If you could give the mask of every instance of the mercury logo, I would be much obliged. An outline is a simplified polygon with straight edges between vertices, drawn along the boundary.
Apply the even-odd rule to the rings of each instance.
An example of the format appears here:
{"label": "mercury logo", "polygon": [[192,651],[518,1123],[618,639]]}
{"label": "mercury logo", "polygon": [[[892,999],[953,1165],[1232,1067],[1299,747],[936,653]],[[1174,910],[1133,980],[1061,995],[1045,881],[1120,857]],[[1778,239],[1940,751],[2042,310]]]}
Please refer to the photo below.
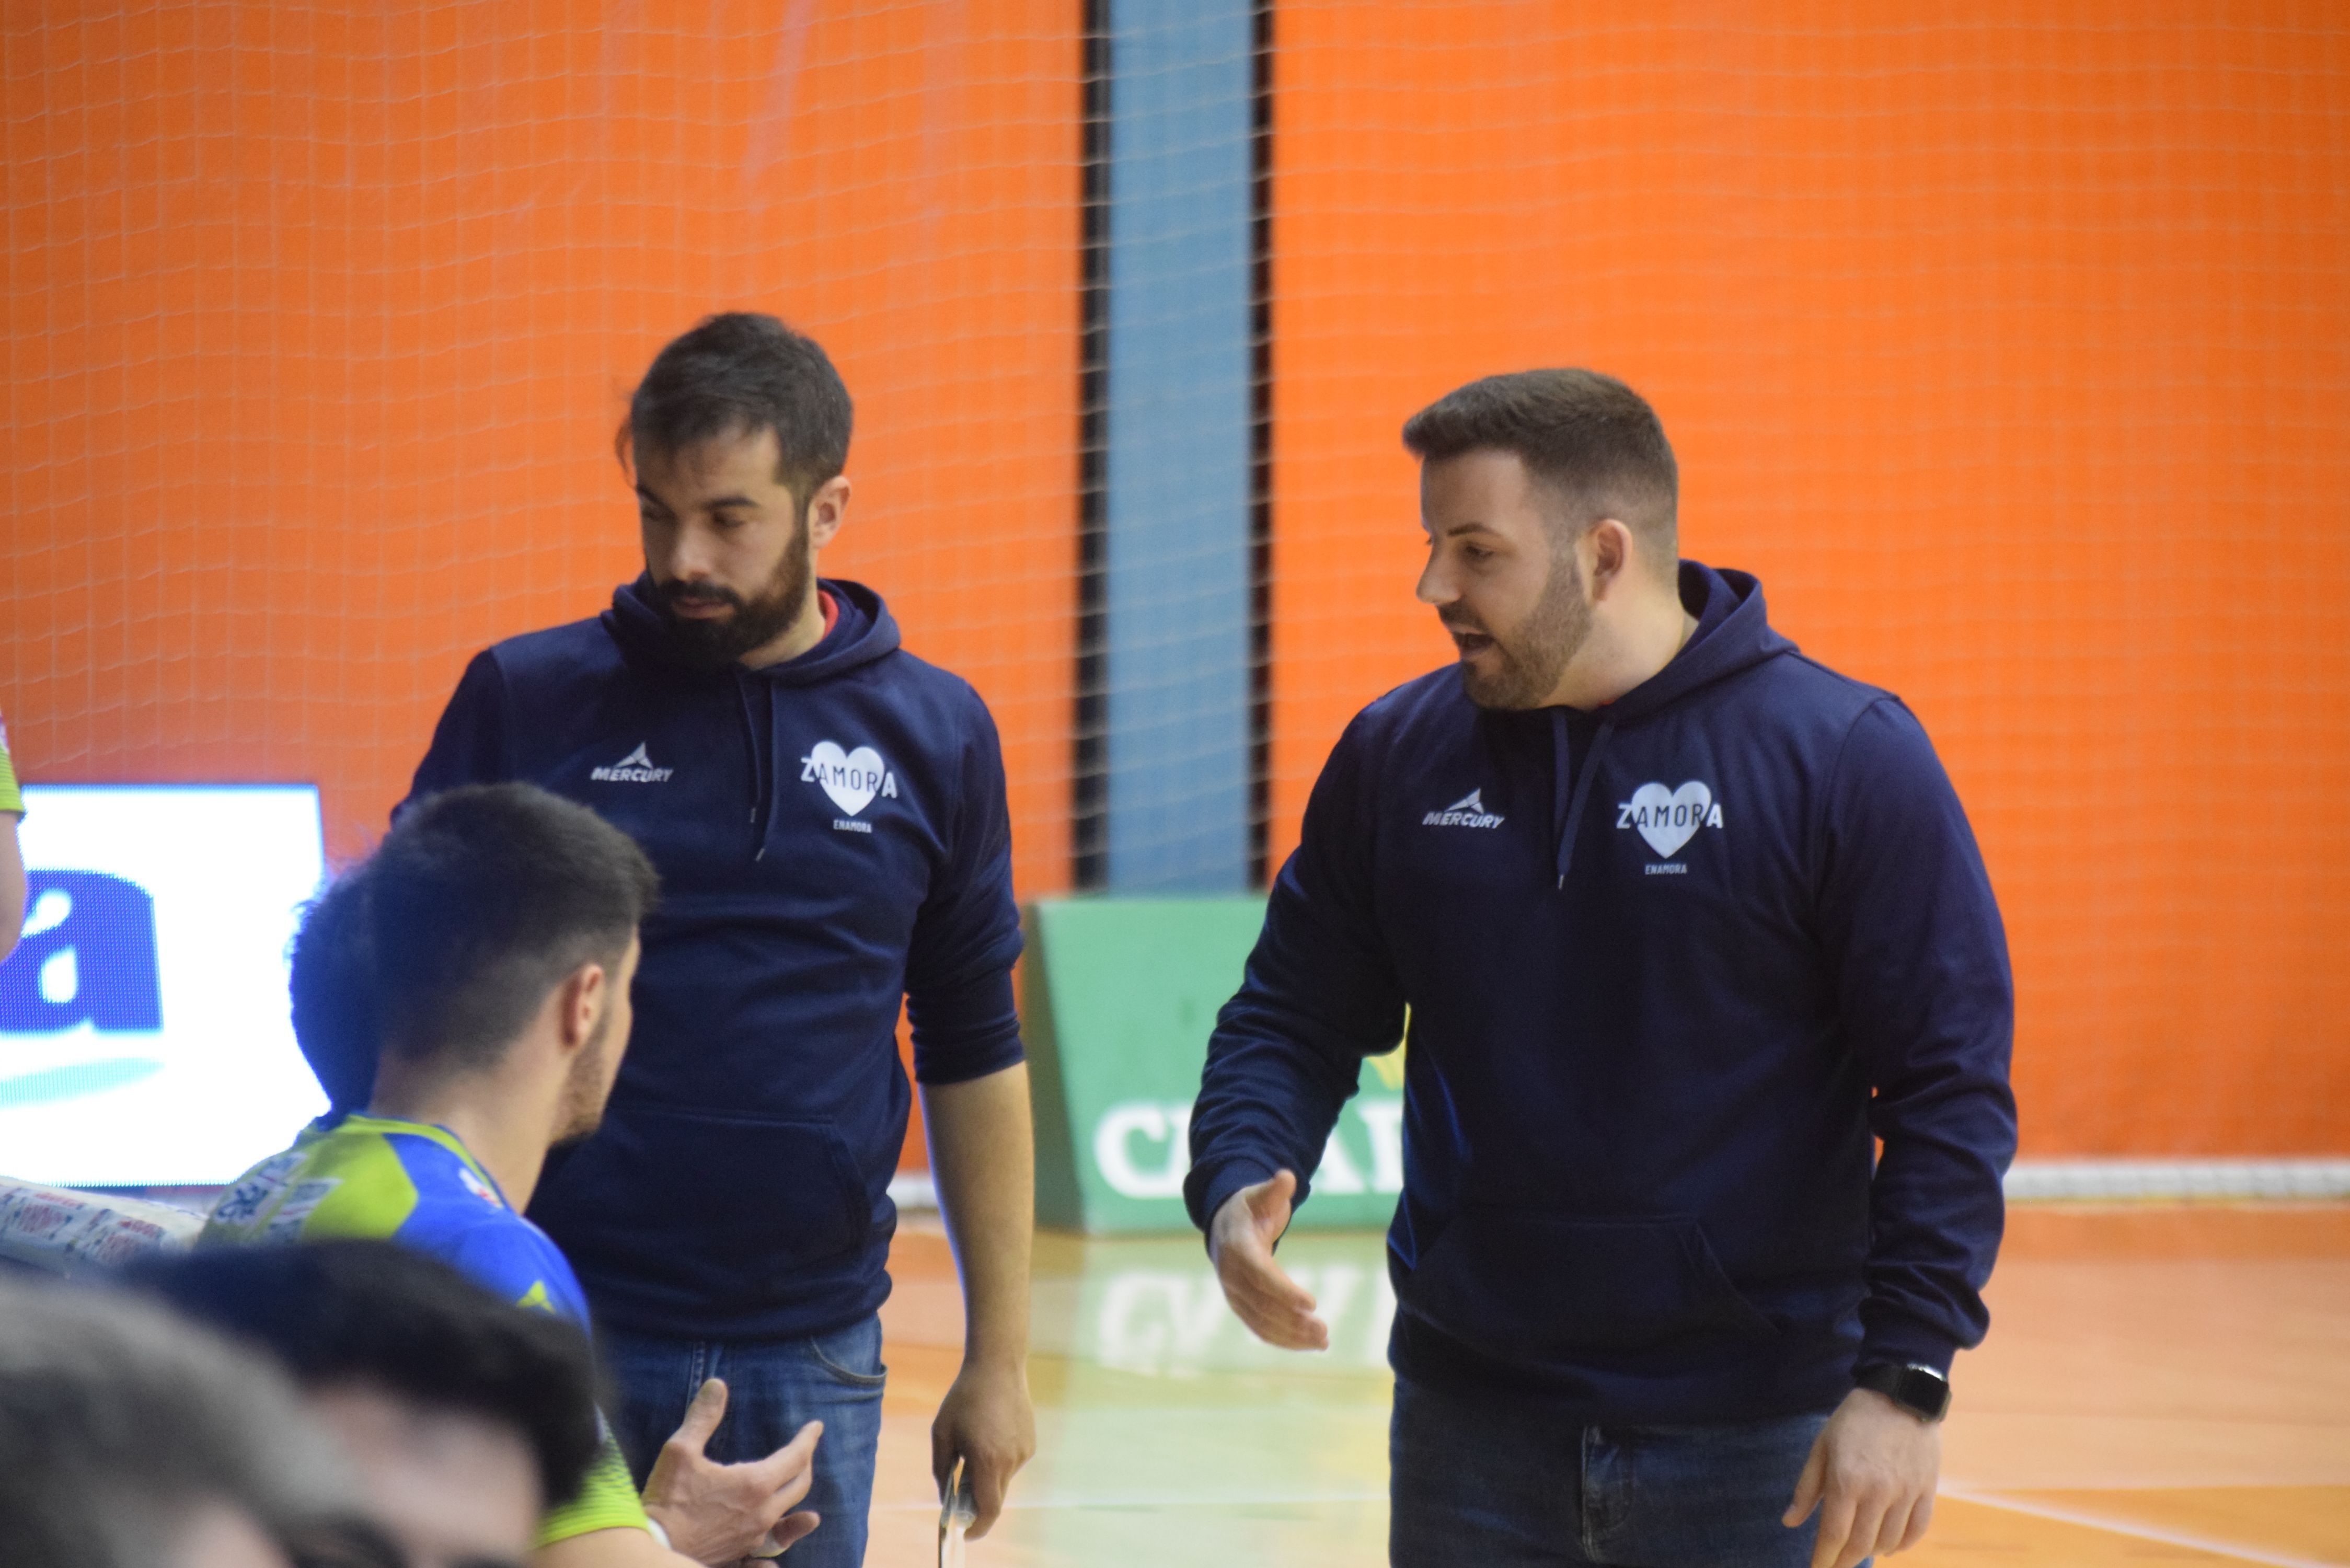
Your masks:
{"label": "mercury logo", "polygon": [[592,769],[590,774],[591,781],[643,784],[656,784],[667,781],[673,776],[674,769],[654,765],[649,755],[647,743],[640,743],[635,750],[617,763]]}
{"label": "mercury logo", "polygon": [[1482,801],[1482,785],[1458,801],[1440,811],[1429,811],[1423,817],[1423,826],[1464,827],[1474,829],[1496,829],[1505,821],[1503,815],[1488,813]]}

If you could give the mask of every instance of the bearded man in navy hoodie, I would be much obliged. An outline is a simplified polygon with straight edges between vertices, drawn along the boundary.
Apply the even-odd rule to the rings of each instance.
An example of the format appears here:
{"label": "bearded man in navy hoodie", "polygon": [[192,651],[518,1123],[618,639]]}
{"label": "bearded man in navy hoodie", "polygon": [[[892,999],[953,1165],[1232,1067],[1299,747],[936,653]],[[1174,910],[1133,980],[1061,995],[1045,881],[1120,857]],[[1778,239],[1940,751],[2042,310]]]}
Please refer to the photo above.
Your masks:
{"label": "bearded man in navy hoodie", "polygon": [[851,400],[822,348],[771,317],[736,313],[709,318],[662,349],[634,394],[618,448],[634,478],[647,570],[598,618],[509,639],[473,659],[415,776],[410,801],[463,784],[524,779],[585,804],[636,837],[660,872],[662,900],[643,927],[632,1042],[600,1131],[550,1162],[528,1213],[559,1243],[583,1282],[619,1388],[614,1426],[639,1484],[708,1377],[727,1383],[725,1418],[705,1451],[723,1462],[766,1455],[809,1419],[826,1424],[807,1504],[825,1522],[791,1552],[795,1565],[849,1568],[863,1558],[884,1378],[879,1316],[896,1211],[887,1193],[908,1125],[911,1093],[894,1044],[901,1001],[910,1016],[935,1179],[967,1299],[965,1356],[931,1431],[937,1472],[965,1459],[983,1534],[1035,1443],[1025,1373],[1034,1150],[1025,1071],[1009,971],[1020,950],[1001,746],[987,709],[969,683],[906,652],[886,606],[868,587],[816,576],[816,556],[843,525]]}
{"label": "bearded man in navy hoodie", "polygon": [[1538,370],[1472,382],[1409,421],[1430,556],[1417,588],[1460,648],[1460,663],[1390,691],[1349,724],[1317,782],[1239,992],[1220,1014],[1192,1120],[1187,1198],[1235,1312],[1271,1344],[1318,1348],[1327,1332],[1272,1254],[1366,1055],[1406,1043],[1405,1188],[1388,1243],[1394,1288],[1391,1561],[1401,1568],[1607,1563],[1640,1568],[1846,1568],[1916,1542],[1929,1523],[1952,1353],[1980,1342],[2016,1130],[2007,1073],[2013,1003],[2002,923],[1966,817],[1920,726],[1895,697],[1827,670],[1769,628],[1756,579],[1678,558],[1676,461],[1654,411],[1621,381],[1584,370]]}

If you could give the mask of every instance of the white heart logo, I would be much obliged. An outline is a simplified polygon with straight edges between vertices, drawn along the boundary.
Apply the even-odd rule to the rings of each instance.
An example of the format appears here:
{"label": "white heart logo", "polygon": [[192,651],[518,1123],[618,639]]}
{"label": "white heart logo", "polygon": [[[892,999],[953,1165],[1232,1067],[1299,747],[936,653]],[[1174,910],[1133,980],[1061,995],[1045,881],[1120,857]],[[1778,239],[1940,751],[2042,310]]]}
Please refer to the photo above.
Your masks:
{"label": "white heart logo", "polygon": [[1628,820],[1660,857],[1671,858],[1705,824],[1712,800],[1708,785],[1692,780],[1670,792],[1659,783],[1645,784],[1634,792],[1627,809]]}
{"label": "white heart logo", "polygon": [[850,816],[858,815],[880,792],[886,776],[885,763],[879,753],[868,745],[845,753],[837,744],[828,740],[816,742],[807,760],[810,772],[834,803]]}

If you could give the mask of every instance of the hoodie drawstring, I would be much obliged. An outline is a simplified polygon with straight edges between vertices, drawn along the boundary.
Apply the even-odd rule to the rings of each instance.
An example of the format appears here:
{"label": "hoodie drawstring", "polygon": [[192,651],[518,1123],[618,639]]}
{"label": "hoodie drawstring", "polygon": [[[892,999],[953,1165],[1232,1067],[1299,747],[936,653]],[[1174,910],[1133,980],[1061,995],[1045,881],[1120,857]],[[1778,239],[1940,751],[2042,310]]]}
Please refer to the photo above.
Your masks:
{"label": "hoodie drawstring", "polygon": [[[1613,717],[1603,718],[1577,776],[1556,848],[1557,889],[1563,890],[1572,866],[1576,832],[1599,772],[1599,763],[1616,725]],[[1564,709],[1554,711],[1555,749],[1557,760],[1558,787],[1563,792],[1569,774],[1568,732]]]}
{"label": "hoodie drawstring", "polygon": [[738,710],[750,763],[751,785],[749,816],[754,861],[764,858],[770,786],[767,781],[769,747],[762,744],[751,707],[751,679],[739,669],[733,672],[738,697]]}
{"label": "hoodie drawstring", "polygon": [[773,680],[761,680],[761,685],[766,695],[769,722],[766,742],[761,749],[770,759],[761,829],[760,847],[754,859],[763,859],[767,838],[766,826],[780,812],[784,768],[776,764],[773,753],[781,733],[781,691]]}

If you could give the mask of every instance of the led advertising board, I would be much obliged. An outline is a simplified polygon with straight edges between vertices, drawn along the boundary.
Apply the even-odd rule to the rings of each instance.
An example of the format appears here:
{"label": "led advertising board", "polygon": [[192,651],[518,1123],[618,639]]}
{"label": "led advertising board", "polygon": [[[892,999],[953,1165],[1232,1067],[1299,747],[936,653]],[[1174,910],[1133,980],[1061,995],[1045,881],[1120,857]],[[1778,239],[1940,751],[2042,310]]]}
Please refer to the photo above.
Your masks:
{"label": "led advertising board", "polygon": [[300,905],[318,888],[324,867],[319,798],[313,786],[28,786],[20,833],[29,883],[22,939],[0,969],[0,1175],[62,1186],[217,1185],[286,1143],[326,1100],[294,1044],[288,1015],[286,954]]}

